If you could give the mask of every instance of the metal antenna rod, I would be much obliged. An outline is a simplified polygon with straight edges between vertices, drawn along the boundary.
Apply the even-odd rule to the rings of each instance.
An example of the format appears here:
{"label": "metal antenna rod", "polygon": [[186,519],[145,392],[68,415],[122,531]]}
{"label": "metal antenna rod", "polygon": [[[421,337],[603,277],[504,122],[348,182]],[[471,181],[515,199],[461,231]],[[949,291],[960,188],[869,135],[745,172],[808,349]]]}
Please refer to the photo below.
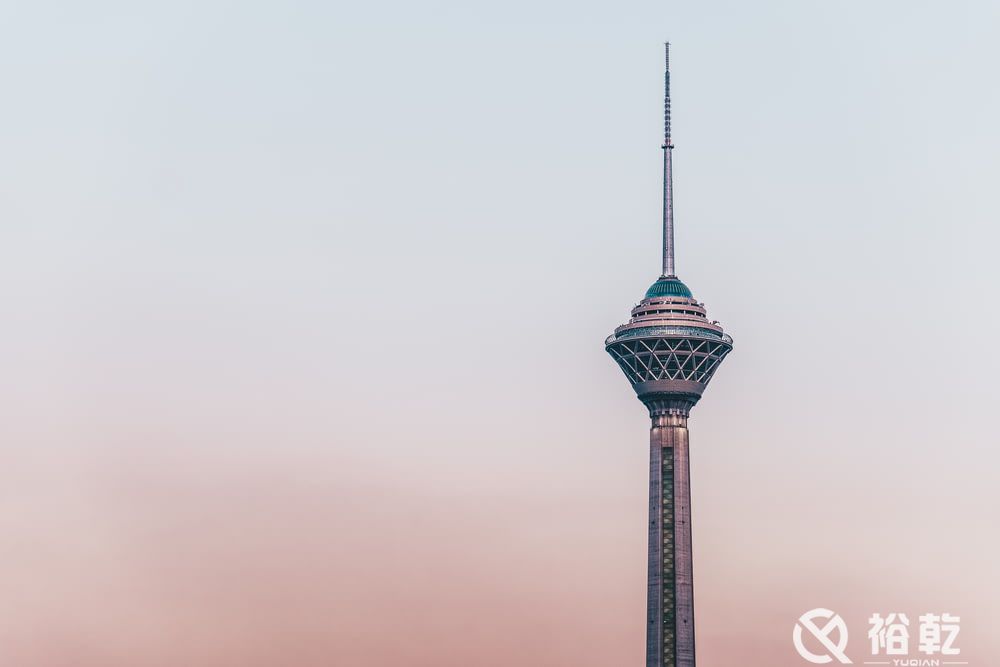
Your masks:
{"label": "metal antenna rod", "polygon": [[664,110],[664,141],[662,146],[664,154],[663,211],[663,243],[662,276],[675,276],[674,243],[673,201],[672,180],[672,159],[671,118],[670,83],[669,58],[669,41],[665,45],[665,87]]}

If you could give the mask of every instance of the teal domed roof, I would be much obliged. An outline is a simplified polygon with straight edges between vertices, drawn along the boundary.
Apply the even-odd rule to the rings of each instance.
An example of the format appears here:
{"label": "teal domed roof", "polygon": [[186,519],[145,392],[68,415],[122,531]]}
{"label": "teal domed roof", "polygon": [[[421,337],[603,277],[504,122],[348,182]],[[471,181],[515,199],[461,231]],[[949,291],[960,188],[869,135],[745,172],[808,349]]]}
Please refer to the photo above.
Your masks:
{"label": "teal domed roof", "polygon": [[645,298],[678,297],[689,298],[693,298],[690,290],[685,284],[675,277],[668,277],[662,276],[646,291]]}

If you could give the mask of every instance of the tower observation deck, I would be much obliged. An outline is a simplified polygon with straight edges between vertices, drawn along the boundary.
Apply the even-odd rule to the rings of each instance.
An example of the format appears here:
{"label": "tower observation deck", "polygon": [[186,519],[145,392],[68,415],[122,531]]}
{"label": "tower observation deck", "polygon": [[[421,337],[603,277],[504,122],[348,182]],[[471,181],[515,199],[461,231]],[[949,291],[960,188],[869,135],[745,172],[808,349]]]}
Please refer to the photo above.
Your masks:
{"label": "tower observation deck", "polygon": [[618,328],[605,340],[605,348],[623,371],[651,417],[647,601],[647,667],[695,667],[695,647],[688,421],[691,408],[697,403],[724,358],[732,350],[733,342],[717,322],[709,320],[704,305],[694,298],[689,288],[675,276],[673,227],[672,142],[670,122],[669,43],[666,47],[664,163],[662,274],[648,289],[643,299],[632,309],[629,321]]}

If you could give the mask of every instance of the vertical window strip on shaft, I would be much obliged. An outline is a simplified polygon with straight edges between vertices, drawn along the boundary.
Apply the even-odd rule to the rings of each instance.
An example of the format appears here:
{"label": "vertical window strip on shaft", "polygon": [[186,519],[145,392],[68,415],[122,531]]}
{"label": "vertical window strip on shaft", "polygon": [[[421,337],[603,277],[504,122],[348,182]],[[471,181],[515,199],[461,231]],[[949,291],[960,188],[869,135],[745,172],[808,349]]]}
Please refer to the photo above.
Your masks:
{"label": "vertical window strip on shaft", "polygon": [[663,667],[671,667],[675,666],[675,641],[676,615],[674,549],[674,519],[673,448],[665,446],[662,450],[661,465],[662,480],[661,497],[662,552],[662,565],[663,625]]}

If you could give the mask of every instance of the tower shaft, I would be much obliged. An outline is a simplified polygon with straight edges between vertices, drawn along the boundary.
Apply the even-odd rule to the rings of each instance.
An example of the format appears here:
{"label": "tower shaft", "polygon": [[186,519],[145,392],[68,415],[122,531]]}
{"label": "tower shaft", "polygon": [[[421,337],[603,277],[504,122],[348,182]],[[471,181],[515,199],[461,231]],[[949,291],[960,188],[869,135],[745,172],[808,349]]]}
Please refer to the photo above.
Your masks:
{"label": "tower shaft", "polygon": [[689,412],[694,402],[685,398],[664,398],[645,400],[651,416],[647,617],[647,667],[695,667],[695,655],[689,449],[687,422]]}

